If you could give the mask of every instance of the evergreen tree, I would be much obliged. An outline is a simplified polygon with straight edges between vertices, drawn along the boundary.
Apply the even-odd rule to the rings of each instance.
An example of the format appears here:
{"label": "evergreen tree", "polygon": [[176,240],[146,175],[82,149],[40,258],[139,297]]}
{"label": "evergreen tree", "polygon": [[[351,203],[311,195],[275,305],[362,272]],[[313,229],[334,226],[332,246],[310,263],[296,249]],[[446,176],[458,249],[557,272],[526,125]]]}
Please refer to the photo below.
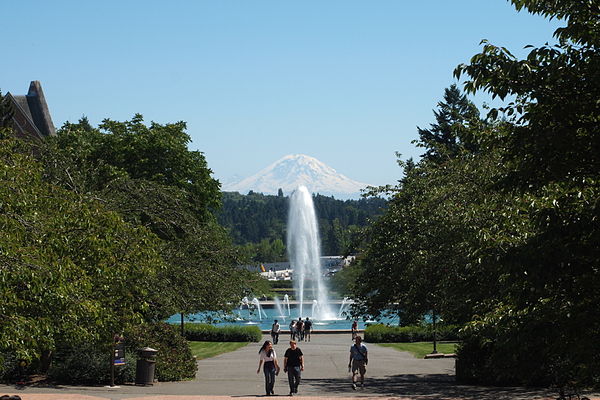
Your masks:
{"label": "evergreen tree", "polygon": [[438,110],[434,110],[434,115],[437,123],[431,124],[429,129],[417,128],[420,139],[415,142],[421,147],[425,147],[427,150],[423,157],[430,160],[440,162],[447,158],[455,156],[460,150],[461,146],[470,151],[476,151],[476,145],[470,133],[470,125],[475,122],[479,123],[479,112],[476,106],[459,89],[455,83],[448,88],[445,89],[443,101],[438,102]]}

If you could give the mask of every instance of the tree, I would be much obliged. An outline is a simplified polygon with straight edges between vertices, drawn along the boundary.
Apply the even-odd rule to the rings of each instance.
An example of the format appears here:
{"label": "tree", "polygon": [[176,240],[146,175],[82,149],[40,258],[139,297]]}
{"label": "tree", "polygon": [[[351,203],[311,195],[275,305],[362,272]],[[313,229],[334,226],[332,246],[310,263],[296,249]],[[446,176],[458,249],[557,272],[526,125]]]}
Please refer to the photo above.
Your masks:
{"label": "tree", "polygon": [[465,309],[464,295],[449,284],[449,280],[460,281],[469,257],[468,247],[464,242],[471,243],[478,228],[467,225],[466,211],[470,205],[485,198],[484,189],[487,183],[479,173],[480,169],[473,160],[480,157],[475,150],[479,147],[476,133],[492,127],[483,123],[475,106],[454,85],[444,93],[445,102],[438,102],[439,111],[433,111],[438,124],[432,124],[431,130],[418,129],[421,137],[419,144],[428,150],[422,160],[415,164],[412,160],[398,163],[404,168],[404,177],[397,186],[379,188],[375,194],[391,191],[392,195],[389,206],[382,217],[375,221],[364,233],[365,243],[360,263],[363,272],[353,288],[359,301],[355,309],[361,313],[378,316],[384,310],[400,314],[400,324],[410,324],[420,320],[424,314],[441,315],[447,322],[464,322],[469,320],[471,310]]}
{"label": "tree", "polygon": [[[524,60],[518,60],[507,49],[484,42],[483,51],[472,58],[469,65],[460,65],[455,72],[457,77],[467,74],[465,89],[469,92],[484,91],[502,99],[510,96],[515,99],[502,108],[490,110],[490,118],[502,113],[510,123],[508,132],[498,140],[503,149],[501,161],[508,169],[498,180],[499,189],[516,194],[514,201],[502,207],[503,229],[497,231],[496,241],[482,252],[484,258],[497,265],[504,291],[486,305],[467,331],[470,335],[463,353],[464,360],[477,351],[479,360],[470,365],[475,377],[484,380],[551,382],[563,387],[568,381],[596,383],[600,362],[595,355],[600,349],[595,338],[600,331],[600,319],[592,305],[599,301],[597,288],[600,283],[598,238],[600,238],[598,220],[600,134],[598,129],[600,118],[600,29],[598,25],[600,6],[597,2],[569,1],[542,2],[530,0],[513,0],[514,7],[552,18],[564,19],[567,25],[555,31],[559,44],[532,49]],[[541,355],[534,360],[527,360],[524,351]]]}
{"label": "tree", "polygon": [[430,129],[425,129],[417,128],[420,138],[416,143],[427,150],[423,157],[429,160],[434,160],[440,162],[449,157],[454,157],[460,150],[461,146],[472,152],[476,150],[477,145],[471,134],[470,124],[474,122],[479,122],[479,112],[475,105],[465,95],[461,93],[457,85],[453,84],[449,88],[445,89],[444,96],[444,101],[438,102],[438,110],[433,112],[437,123],[431,124]]}
{"label": "tree", "polygon": [[87,196],[99,199],[129,222],[149,229],[162,239],[161,254],[167,267],[160,275],[158,286],[152,297],[153,306],[145,317],[158,321],[176,312],[189,313],[230,307],[235,297],[241,298],[245,286],[242,275],[235,267],[240,260],[224,230],[217,224],[212,210],[220,204],[219,183],[213,179],[202,153],[186,149],[189,139],[183,122],[164,125],[153,123],[146,127],[140,114],[129,121],[121,122],[105,120],[98,129],[91,128],[85,119],[76,124],[67,124],[58,132],[58,136],[47,141],[42,156],[46,170],[46,180]]}
{"label": "tree", "polygon": [[31,360],[67,341],[74,343],[93,342],[101,346],[110,344],[114,333],[140,321],[150,305],[147,298],[158,272],[163,266],[158,250],[158,238],[142,227],[136,227],[123,221],[119,215],[107,209],[99,202],[49,184],[42,180],[42,166],[28,154],[32,151],[24,142],[14,139],[1,140],[0,153],[0,226],[3,233],[0,238],[0,313],[4,325],[0,332],[0,358],[9,355],[18,359]]}

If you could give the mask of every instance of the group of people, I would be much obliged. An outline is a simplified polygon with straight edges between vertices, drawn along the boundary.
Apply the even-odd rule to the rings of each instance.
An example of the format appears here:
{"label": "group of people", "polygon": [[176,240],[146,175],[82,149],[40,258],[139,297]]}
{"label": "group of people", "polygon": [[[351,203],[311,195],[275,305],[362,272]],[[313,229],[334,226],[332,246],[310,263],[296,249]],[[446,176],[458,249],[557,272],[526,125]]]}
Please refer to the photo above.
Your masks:
{"label": "group of people", "polygon": [[[306,324],[309,320],[307,317],[305,322],[299,326],[304,328],[293,333],[290,326],[290,332],[292,335],[289,346],[284,355],[283,362],[283,371],[287,374],[290,391],[288,395],[293,396],[298,393],[298,389],[301,379],[301,372],[304,371],[304,356],[302,351],[297,344],[296,337],[301,331],[303,334],[298,337],[300,341],[306,338],[308,332],[308,341],[310,341],[310,333],[312,330],[312,324],[309,325],[307,330]],[[279,374],[280,368],[276,353],[272,344],[277,344],[280,331],[280,327],[277,320],[275,320],[271,333],[273,341],[266,340],[259,351],[259,361],[257,375],[260,371],[262,365],[265,379],[265,390],[267,396],[274,395],[275,376]],[[357,390],[357,384],[364,387],[364,379],[368,362],[368,351],[366,346],[362,342],[362,337],[356,334],[358,330],[353,327],[352,334],[354,344],[350,347],[349,358],[348,371],[352,373],[352,389]],[[300,318],[295,324],[296,329],[298,326],[298,322],[303,322]]]}
{"label": "group of people", "polygon": [[300,318],[297,320],[292,320],[289,325],[291,340],[306,341],[310,342],[312,330],[312,322],[307,316],[305,320],[303,320]]}

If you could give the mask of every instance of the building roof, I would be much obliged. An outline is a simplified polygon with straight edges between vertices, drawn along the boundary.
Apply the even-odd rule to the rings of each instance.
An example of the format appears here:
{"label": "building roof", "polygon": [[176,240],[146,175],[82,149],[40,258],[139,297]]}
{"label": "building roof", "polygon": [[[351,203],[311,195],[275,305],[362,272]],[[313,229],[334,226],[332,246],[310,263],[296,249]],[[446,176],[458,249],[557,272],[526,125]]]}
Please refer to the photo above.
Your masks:
{"label": "building roof", "polygon": [[11,104],[13,109],[13,114],[12,118],[13,126],[18,136],[26,136],[40,138],[56,135],[55,129],[51,117],[40,82],[38,81],[31,81],[28,93],[25,95],[14,95],[7,93],[6,97]]}

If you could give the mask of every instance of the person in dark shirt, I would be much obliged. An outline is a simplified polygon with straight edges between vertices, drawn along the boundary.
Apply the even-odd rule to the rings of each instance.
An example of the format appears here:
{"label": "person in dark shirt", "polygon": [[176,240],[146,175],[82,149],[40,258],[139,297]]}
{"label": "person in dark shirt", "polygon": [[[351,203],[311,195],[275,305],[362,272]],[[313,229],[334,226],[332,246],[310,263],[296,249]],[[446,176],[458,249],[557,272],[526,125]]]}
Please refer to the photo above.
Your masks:
{"label": "person in dark shirt", "polygon": [[298,341],[303,341],[304,339],[304,326],[303,321],[300,317],[296,323],[296,327],[297,337]]}
{"label": "person in dark shirt", "polygon": [[289,395],[292,396],[296,393],[298,393],[298,388],[301,378],[301,371],[304,371],[304,363],[303,354],[300,348],[297,347],[296,341],[292,340],[290,342],[290,348],[287,349],[284,356],[284,372],[287,372],[288,376],[288,382],[290,387],[290,391]]}
{"label": "person in dark shirt", "polygon": [[312,329],[312,321],[309,320],[309,317],[307,317],[305,322],[304,323],[304,335],[305,341],[306,341],[310,342]]}

